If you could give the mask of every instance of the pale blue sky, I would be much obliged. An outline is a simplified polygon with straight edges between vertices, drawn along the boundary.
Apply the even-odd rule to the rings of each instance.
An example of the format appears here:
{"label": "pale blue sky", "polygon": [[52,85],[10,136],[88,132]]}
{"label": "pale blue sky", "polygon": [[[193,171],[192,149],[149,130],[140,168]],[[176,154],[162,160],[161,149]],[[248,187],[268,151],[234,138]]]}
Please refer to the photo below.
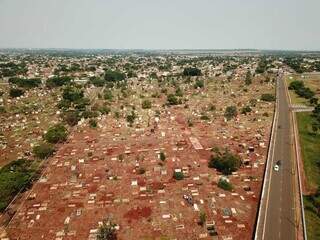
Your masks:
{"label": "pale blue sky", "polygon": [[0,0],[0,47],[63,48],[77,48],[174,49],[222,49],[245,48],[270,49],[320,50],[320,0]]}

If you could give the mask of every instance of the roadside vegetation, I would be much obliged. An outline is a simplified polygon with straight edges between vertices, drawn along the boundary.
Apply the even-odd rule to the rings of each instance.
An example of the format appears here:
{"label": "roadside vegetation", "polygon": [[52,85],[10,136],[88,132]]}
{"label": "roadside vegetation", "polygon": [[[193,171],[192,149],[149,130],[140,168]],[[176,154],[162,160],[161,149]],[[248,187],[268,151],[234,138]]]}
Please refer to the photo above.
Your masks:
{"label": "roadside vegetation", "polygon": [[294,91],[294,95],[290,95],[292,96],[293,103],[303,103],[316,107],[312,113],[304,112],[296,113],[296,115],[298,126],[301,152],[303,161],[303,166],[307,182],[307,188],[312,193],[304,196],[304,201],[307,231],[308,239],[320,239],[320,231],[319,227],[320,223],[320,158],[319,160],[320,152],[320,106],[315,93],[312,89],[305,85],[304,81],[294,79],[294,80],[289,83],[288,89]]}
{"label": "roadside vegetation", "polygon": [[26,189],[30,186],[33,179],[36,179],[36,174],[38,167],[38,165],[32,161],[24,159],[18,159],[20,160],[13,161],[0,169],[0,212],[4,211],[8,205],[19,191]]}
{"label": "roadside vegetation", "polygon": [[313,240],[315,240],[320,239],[320,230],[319,226],[320,222],[320,194],[318,190],[318,193],[314,194],[315,195],[304,196],[304,202],[306,221],[307,231],[307,235],[308,239]]}

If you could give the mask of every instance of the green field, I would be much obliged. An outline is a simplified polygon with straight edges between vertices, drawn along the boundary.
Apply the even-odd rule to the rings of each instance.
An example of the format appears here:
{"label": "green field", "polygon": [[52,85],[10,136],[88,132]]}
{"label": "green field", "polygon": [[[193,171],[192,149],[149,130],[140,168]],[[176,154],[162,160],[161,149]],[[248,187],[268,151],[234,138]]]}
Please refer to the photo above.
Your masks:
{"label": "green field", "polygon": [[[317,135],[313,134],[310,125],[312,118],[310,113],[296,113],[297,119],[299,132],[301,151],[304,163],[304,169],[307,180],[308,188],[316,190],[319,185],[320,187],[320,170],[319,166],[320,160],[320,134],[318,133]],[[304,196],[305,212],[307,228],[308,239],[320,239],[320,214],[317,215],[317,210],[311,200],[311,196]],[[320,202],[319,196],[315,198]]]}
{"label": "green field", "polygon": [[[289,86],[290,83],[296,80],[302,80],[305,84],[305,86],[310,88],[310,89],[316,93],[316,97],[320,98],[318,91],[320,87],[320,74],[306,74],[302,75],[304,76],[302,79],[301,75],[297,74],[294,74],[290,75],[285,78],[288,86]],[[309,100],[298,96],[294,91],[295,90],[289,90],[290,97],[292,102],[292,104],[299,104],[310,105]]]}
{"label": "green field", "polygon": [[307,179],[308,187],[312,189],[316,189],[320,184],[320,173],[318,164],[320,163],[320,134],[312,134],[311,125],[312,118],[310,113],[302,113],[296,113],[297,119],[299,132],[301,151],[304,162],[304,166],[305,174]]}
{"label": "green field", "polygon": [[305,217],[306,218],[307,234],[308,240],[316,240],[320,239],[320,219],[318,215],[316,213],[317,210],[312,203],[308,197],[309,196],[304,196]]}

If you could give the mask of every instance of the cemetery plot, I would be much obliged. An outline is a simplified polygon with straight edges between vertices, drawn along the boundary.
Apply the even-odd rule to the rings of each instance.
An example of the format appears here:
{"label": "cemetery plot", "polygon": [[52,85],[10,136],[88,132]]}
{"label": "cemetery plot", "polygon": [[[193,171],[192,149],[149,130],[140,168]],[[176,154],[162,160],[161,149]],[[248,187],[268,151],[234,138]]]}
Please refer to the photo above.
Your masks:
{"label": "cemetery plot", "polygon": [[[4,109],[0,116],[0,167],[1,167],[10,162],[19,158],[29,158],[32,154],[32,148],[40,142],[44,133],[48,128],[50,126],[58,121],[59,115],[55,106],[56,100],[56,94],[53,90],[36,89],[28,91],[22,96],[15,98],[11,98],[6,94],[0,97],[1,105]],[[0,90],[4,92],[8,92],[8,87],[1,85]]]}
{"label": "cemetery plot", "polygon": [[[218,239],[251,239],[259,198],[268,144],[273,108],[273,102],[260,101],[259,96],[266,92],[272,92],[274,86],[270,83],[259,84],[260,78],[256,77],[250,89],[243,90],[243,84],[240,80],[228,81],[226,77],[213,77],[208,79],[200,78],[205,83],[205,88],[196,88],[190,83],[180,84],[183,98],[176,87],[167,86],[169,92],[177,91],[171,99],[163,92],[155,99],[151,98],[153,94],[159,93],[156,83],[134,80],[128,82],[129,94],[110,103],[111,114],[97,117],[97,127],[90,127],[89,120],[82,120],[73,129],[66,143],[62,144],[55,155],[48,160],[48,165],[37,183],[26,193],[27,197],[12,219],[6,230],[10,239],[95,239],[103,220],[108,216],[116,224],[115,228],[119,239],[210,239],[214,236]],[[240,168],[226,175],[209,166],[213,156],[229,156],[229,152],[233,156],[238,156],[242,163]],[[235,106],[237,111],[231,111],[226,113],[226,106]],[[118,90],[114,90],[113,95],[124,94]],[[244,107],[250,105],[250,111],[242,111]],[[151,106],[147,103],[142,104],[146,99],[151,101]]]}

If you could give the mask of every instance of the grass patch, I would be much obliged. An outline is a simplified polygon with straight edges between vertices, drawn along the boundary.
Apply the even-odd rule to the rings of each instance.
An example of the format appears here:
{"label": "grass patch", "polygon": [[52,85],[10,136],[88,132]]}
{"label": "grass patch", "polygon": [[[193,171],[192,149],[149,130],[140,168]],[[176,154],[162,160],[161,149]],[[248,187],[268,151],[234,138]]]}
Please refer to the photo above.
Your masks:
{"label": "grass patch", "polygon": [[[298,125],[300,142],[300,143],[303,160],[304,169],[307,180],[307,184],[309,188],[316,189],[320,184],[320,134],[313,134],[311,128],[311,124],[312,118],[310,113],[296,113]],[[320,216],[317,209],[314,204],[312,200],[312,196],[304,196],[305,215],[307,231],[308,239],[313,240],[320,239]]]}
{"label": "grass patch", "polygon": [[316,213],[313,205],[309,198],[306,196],[304,196],[305,217],[306,218],[307,234],[308,240],[313,240],[320,239],[320,227],[319,229],[320,223],[320,218]]}
{"label": "grass patch", "polygon": [[301,112],[296,114],[297,118],[299,133],[301,150],[303,159],[304,167],[305,174],[307,179],[307,183],[310,188],[315,189],[320,185],[320,145],[320,134],[316,135],[312,133],[311,124],[312,118],[310,113],[305,113]]}

